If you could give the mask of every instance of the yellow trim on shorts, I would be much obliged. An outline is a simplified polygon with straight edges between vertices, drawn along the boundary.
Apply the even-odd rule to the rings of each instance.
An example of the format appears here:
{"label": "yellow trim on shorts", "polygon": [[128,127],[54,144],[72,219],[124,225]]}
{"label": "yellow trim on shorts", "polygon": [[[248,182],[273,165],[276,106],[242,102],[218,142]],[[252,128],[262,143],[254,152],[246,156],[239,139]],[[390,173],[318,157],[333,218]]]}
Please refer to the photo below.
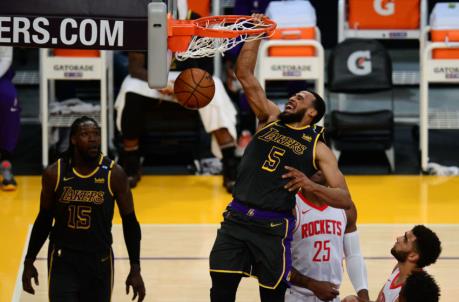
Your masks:
{"label": "yellow trim on shorts", "polygon": [[50,265],[48,275],[48,298],[50,302],[51,300],[50,296],[51,292],[50,293],[51,284],[50,282],[52,269],[54,254],[54,250],[55,252],[54,247],[51,253]]}
{"label": "yellow trim on shorts", "polygon": [[57,180],[55,185],[54,192],[56,192],[58,188],[59,182],[60,184],[60,180],[61,164],[61,159],[58,159],[57,164]]}
{"label": "yellow trim on shorts", "polygon": [[240,274],[250,277],[257,277],[255,276],[254,276],[246,272],[242,271],[225,270],[219,270],[213,269],[209,269],[210,272],[225,273]]}
{"label": "yellow trim on shorts", "polygon": [[108,174],[108,188],[109,192],[113,198],[114,195],[113,192],[111,188],[111,177],[112,169],[115,163],[115,161],[112,161],[110,165],[109,171]]}
{"label": "yellow trim on shorts", "polygon": [[320,137],[322,134],[324,130],[324,128],[322,128],[319,134],[316,136],[315,141],[313,147],[313,166],[317,171],[318,169],[316,163],[316,146]]}

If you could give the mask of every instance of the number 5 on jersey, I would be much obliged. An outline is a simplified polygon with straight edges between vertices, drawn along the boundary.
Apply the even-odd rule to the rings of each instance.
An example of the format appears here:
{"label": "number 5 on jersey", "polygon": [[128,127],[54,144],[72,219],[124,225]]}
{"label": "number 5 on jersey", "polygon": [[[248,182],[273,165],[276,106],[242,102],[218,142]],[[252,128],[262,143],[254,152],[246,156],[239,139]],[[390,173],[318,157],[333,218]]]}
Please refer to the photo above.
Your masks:
{"label": "number 5 on jersey", "polygon": [[269,153],[267,158],[261,168],[269,172],[274,172],[277,168],[281,160],[281,157],[287,152],[283,149],[275,146],[273,146]]}

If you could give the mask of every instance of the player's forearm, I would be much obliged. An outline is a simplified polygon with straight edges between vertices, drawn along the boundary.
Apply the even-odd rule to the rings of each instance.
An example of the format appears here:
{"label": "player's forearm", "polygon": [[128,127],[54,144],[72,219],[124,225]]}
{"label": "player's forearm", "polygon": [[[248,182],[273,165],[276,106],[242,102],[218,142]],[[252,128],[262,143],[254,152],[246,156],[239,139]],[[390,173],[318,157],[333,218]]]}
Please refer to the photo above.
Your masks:
{"label": "player's forearm", "polygon": [[294,268],[292,267],[290,275],[290,280],[289,280],[291,284],[311,290],[311,284],[316,280],[306,276],[302,274]]}
{"label": "player's forearm", "polygon": [[53,218],[52,213],[50,210],[45,209],[41,208],[39,213],[34,223],[30,238],[27,252],[25,260],[33,262],[47,238],[51,230]]}
{"label": "player's forearm", "polygon": [[246,42],[242,48],[237,60],[235,71],[236,76],[241,82],[246,77],[254,76],[254,72],[256,64],[258,53],[259,46],[261,41],[257,39],[256,41]]}
{"label": "player's forearm", "polygon": [[330,206],[337,208],[347,209],[351,207],[352,203],[351,197],[348,191],[344,189],[340,188],[333,188],[310,182],[312,183],[306,188],[301,188],[314,194],[323,202],[324,202]]}
{"label": "player's forearm", "polygon": [[122,217],[123,232],[126,245],[128,252],[129,258],[130,260],[131,268],[139,267],[140,261],[140,250],[141,232],[140,225],[138,222],[134,212],[126,215]]}

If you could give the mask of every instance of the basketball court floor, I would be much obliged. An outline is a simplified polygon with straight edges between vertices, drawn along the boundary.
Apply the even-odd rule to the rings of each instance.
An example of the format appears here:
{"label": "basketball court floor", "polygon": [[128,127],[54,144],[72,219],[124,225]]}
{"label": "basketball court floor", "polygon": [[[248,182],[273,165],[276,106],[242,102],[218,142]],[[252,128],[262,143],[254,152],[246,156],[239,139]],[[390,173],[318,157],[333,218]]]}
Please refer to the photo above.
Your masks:
{"label": "basketball court floor", "polygon": [[[142,272],[147,290],[146,301],[208,301],[210,282],[208,271],[208,255],[216,234],[222,211],[231,198],[221,186],[221,177],[209,176],[145,176],[134,192],[137,216],[142,225]],[[459,284],[455,278],[459,272],[459,240],[456,236],[459,231],[459,177],[405,176],[348,176],[347,181],[359,212],[362,252],[366,259],[369,279],[370,296],[374,299],[390,273],[395,263],[389,252],[397,236],[419,223],[427,224],[438,233],[443,245],[443,251],[437,263],[427,269],[438,281],[442,290],[442,301],[449,302],[456,301],[459,294]],[[30,229],[37,213],[40,188],[40,177],[36,176],[18,177],[19,186],[16,192],[0,192],[0,235],[2,239],[0,250],[0,301],[47,301],[46,247],[43,248],[36,263],[40,276],[40,284],[34,297],[21,291],[21,265]],[[114,236],[115,268],[115,284],[112,301],[129,301],[125,294],[124,282],[129,269],[129,263],[123,239],[119,215],[115,213],[113,232]],[[259,301],[256,279],[249,278],[242,281],[237,301]],[[342,297],[353,292],[346,275],[340,291]]]}

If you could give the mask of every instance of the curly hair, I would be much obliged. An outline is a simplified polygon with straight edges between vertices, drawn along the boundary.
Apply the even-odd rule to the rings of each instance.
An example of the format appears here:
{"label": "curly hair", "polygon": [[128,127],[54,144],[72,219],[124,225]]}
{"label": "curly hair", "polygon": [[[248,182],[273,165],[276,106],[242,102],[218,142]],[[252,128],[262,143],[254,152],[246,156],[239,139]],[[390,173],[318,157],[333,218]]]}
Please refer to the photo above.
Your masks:
{"label": "curly hair", "polygon": [[80,126],[84,123],[89,121],[90,122],[94,123],[97,128],[99,128],[99,126],[96,120],[90,117],[84,116],[75,119],[70,128],[70,132],[69,139],[68,149],[61,154],[61,159],[62,157],[64,161],[70,168],[74,151],[74,146],[72,143],[72,138],[77,132]]}
{"label": "curly hair", "polygon": [[405,302],[438,302],[440,295],[440,289],[434,278],[423,270],[419,271],[414,271],[407,279],[399,294],[399,300]]}
{"label": "curly hair", "polygon": [[435,232],[426,227],[422,225],[416,225],[412,230],[412,231],[416,238],[415,245],[416,250],[419,255],[419,259],[417,262],[418,267],[422,268],[431,264],[435,263],[439,256],[442,250],[440,241],[438,237]]}

